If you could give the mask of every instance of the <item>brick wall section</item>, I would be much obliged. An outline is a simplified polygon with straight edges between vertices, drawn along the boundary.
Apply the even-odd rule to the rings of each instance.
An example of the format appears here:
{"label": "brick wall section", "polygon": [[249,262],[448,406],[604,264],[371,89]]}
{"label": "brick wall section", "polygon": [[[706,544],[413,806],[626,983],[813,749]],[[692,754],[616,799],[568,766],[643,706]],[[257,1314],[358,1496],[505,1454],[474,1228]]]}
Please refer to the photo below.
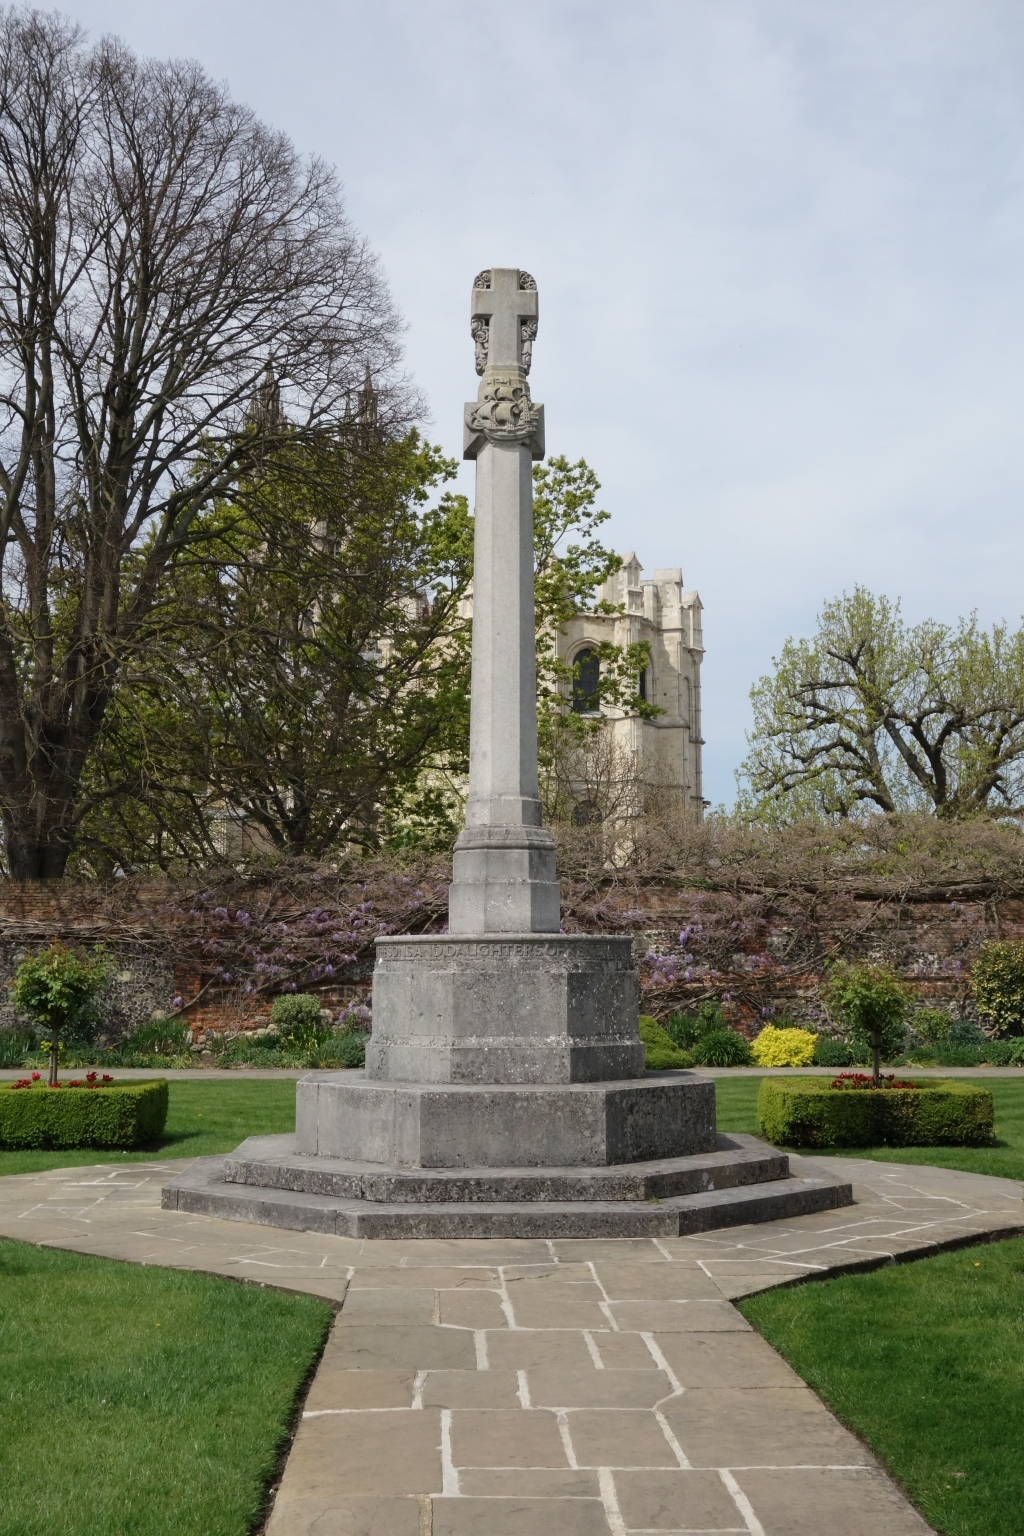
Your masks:
{"label": "brick wall section", "polygon": [[[160,938],[168,920],[160,914],[169,896],[166,882],[132,886],[118,912],[117,883],[105,888],[104,914],[99,911],[95,887],[85,883],[0,881],[0,1028],[15,1021],[7,999],[7,981],[27,949],[60,938],[69,943],[105,943],[118,960],[118,970],[107,1003],[107,1039],[117,1040],[157,1009],[169,1010],[176,995],[185,1001],[184,1015],[197,1040],[207,1033],[259,1029],[268,1023],[272,998],[265,993],[247,996],[239,988],[214,985],[192,964],[174,964]],[[859,960],[893,965],[917,989],[921,1004],[942,1006],[957,1014],[973,1017],[969,974],[980,943],[989,938],[1024,939],[1024,900],[957,902],[866,899],[856,899],[859,932],[852,951]],[[766,1008],[808,1021],[819,1013],[823,967],[820,946],[805,965],[789,963],[785,975],[750,963],[742,953],[709,984],[699,980],[648,989],[643,1006],[661,1017],[715,990],[735,1024],[750,1028]],[[633,947],[639,961],[647,951],[682,956],[678,932],[694,915],[685,893],[668,903],[661,893]],[[320,991],[325,1006],[335,1011],[347,1003],[366,1001],[372,975],[369,958]],[[787,935],[784,926],[776,926],[771,944],[784,949]]]}
{"label": "brick wall section", "polygon": [[[268,993],[247,996],[235,989],[215,988],[207,985],[208,980],[180,966],[175,972],[176,995],[181,996],[186,1005],[182,1011],[196,1041],[210,1034],[258,1030],[269,1026],[273,996]],[[307,989],[320,997],[322,1006],[336,1013],[347,1004],[365,1002],[370,989],[369,967],[365,981],[337,985],[326,988],[312,987]]]}
{"label": "brick wall section", "polygon": [[[240,989],[214,985],[192,964],[175,963],[162,952],[167,920],[162,914],[169,895],[167,883],[136,884],[125,892],[124,910],[115,918],[98,912],[95,885],[60,880],[29,882],[0,880],[0,1028],[13,1026],[17,1018],[8,1000],[10,979],[25,953],[59,939],[71,945],[104,943],[118,964],[109,992],[103,1000],[103,1043],[115,1043],[158,1010],[170,1013],[176,996],[184,1001],[183,1016],[197,1042],[209,1034],[256,1030],[268,1026],[273,997],[265,993],[247,997]],[[369,991],[372,963],[356,966],[348,979],[317,990],[325,1007],[336,1012],[349,1003],[364,1003]],[[117,882],[104,890],[117,895]]]}

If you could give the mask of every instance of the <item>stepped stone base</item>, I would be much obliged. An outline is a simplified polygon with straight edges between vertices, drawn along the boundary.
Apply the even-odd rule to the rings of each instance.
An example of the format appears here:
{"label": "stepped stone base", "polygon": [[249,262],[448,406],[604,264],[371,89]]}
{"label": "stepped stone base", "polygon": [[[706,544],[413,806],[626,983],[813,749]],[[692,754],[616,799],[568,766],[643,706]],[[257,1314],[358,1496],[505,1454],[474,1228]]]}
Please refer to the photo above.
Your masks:
{"label": "stepped stone base", "polygon": [[300,1154],[294,1137],[253,1137],[228,1157],[200,1158],[162,1190],[164,1208],[271,1226],[363,1238],[620,1237],[684,1235],[722,1227],[793,1217],[853,1203],[851,1184],[824,1167],[786,1156],[748,1136],[719,1136],[714,1152],[603,1168],[484,1168],[424,1172]]}
{"label": "stepped stone base", "polygon": [[223,1175],[227,1182],[349,1199],[365,1199],[378,1203],[420,1203],[534,1201],[573,1202],[598,1200],[645,1201],[788,1178],[788,1157],[751,1137],[717,1137],[714,1152],[597,1168],[478,1168],[426,1170],[382,1168],[378,1165],[305,1155],[298,1151],[296,1136],[252,1137],[227,1157]]}
{"label": "stepped stone base", "polygon": [[460,1169],[486,1167],[596,1167],[714,1151],[715,1145],[715,1084],[693,1072],[679,1071],[620,1081],[564,1084],[434,1084],[373,1081],[365,1072],[311,1072],[296,1085],[296,1150],[320,1158],[339,1158],[394,1167]]}

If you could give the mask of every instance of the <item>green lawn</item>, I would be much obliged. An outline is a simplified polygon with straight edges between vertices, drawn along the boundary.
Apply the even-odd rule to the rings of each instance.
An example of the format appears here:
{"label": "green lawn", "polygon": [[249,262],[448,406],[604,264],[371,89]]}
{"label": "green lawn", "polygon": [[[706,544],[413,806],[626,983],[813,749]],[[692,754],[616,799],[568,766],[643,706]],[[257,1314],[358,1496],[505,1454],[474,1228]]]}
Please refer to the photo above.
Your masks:
{"label": "green lawn", "polygon": [[[996,1122],[996,1145],[986,1148],[918,1147],[836,1149],[835,1155],[901,1163],[930,1165],[1024,1180],[1024,1079],[1011,1078],[973,1079],[962,1080],[982,1084],[993,1092]],[[719,1130],[757,1134],[756,1103],[761,1077],[716,1078],[717,1125]],[[815,1158],[831,1155],[826,1150],[803,1151]]]}
{"label": "green lawn", "polygon": [[332,1312],[320,1299],[291,1296],[197,1274],[143,1267],[0,1240],[0,1531],[22,1536],[244,1536],[253,1529],[293,1414],[296,1394],[320,1354]]}
{"label": "green lawn", "polygon": [[740,1303],[740,1310],[837,1414],[880,1455],[932,1525],[945,1536],[1019,1536],[1024,1518],[1024,1318],[1024,1238],[923,1259],[863,1275],[852,1275],[759,1294]]}
{"label": "green lawn", "polygon": [[169,1111],[164,1137],[150,1150],[128,1153],[96,1150],[48,1151],[0,1151],[0,1176],[86,1164],[152,1160],[155,1155],[161,1158],[189,1158],[232,1151],[247,1135],[288,1133],[295,1129],[295,1078],[234,1080],[216,1079],[205,1082],[192,1079],[169,1080]]}

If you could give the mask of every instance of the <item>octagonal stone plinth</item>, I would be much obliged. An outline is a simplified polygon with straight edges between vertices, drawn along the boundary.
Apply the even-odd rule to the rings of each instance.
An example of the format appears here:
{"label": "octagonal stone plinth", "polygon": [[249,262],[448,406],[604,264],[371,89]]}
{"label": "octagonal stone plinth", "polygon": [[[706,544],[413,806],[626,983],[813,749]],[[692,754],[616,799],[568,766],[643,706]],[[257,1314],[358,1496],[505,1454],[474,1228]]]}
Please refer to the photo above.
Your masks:
{"label": "octagonal stone plinth", "polygon": [[298,1153],[406,1168],[601,1167],[715,1151],[715,1084],[690,1072],[661,1072],[655,1077],[623,1082],[564,1085],[432,1085],[373,1082],[360,1072],[312,1072],[298,1082],[296,1098],[296,1149]]}
{"label": "octagonal stone plinth", "polygon": [[408,1083],[566,1084],[637,1078],[644,1071],[644,1049],[637,1032],[638,986],[630,937],[529,933],[490,937],[462,935],[378,938],[373,985],[374,1024],[366,1064],[367,1078]]}

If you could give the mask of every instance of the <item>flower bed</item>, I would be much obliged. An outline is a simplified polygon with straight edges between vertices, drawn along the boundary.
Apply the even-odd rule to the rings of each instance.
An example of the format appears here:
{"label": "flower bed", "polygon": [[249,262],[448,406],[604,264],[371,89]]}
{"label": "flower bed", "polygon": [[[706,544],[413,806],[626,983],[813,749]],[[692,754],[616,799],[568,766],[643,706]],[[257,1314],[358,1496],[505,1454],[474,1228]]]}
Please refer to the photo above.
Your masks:
{"label": "flower bed", "polygon": [[50,1089],[37,1074],[13,1084],[0,1085],[0,1149],[65,1149],[87,1147],[130,1150],[157,1140],[164,1128],[168,1104],[167,1080],[129,1082],[100,1079],[93,1072],[85,1079],[61,1083]]}
{"label": "flower bed", "polygon": [[894,1090],[917,1090],[923,1085],[913,1080],[897,1079],[894,1074],[881,1074],[877,1086],[872,1075],[860,1072],[844,1071],[831,1080],[829,1087],[833,1090],[866,1090],[871,1091]]}
{"label": "flower bed", "polygon": [[828,1148],[867,1146],[983,1146],[992,1143],[995,1110],[990,1089],[949,1079],[898,1083],[892,1078],[875,1089],[869,1077],[862,1083],[809,1077],[793,1079],[766,1078],[761,1084],[757,1106],[759,1131],[771,1144]]}

